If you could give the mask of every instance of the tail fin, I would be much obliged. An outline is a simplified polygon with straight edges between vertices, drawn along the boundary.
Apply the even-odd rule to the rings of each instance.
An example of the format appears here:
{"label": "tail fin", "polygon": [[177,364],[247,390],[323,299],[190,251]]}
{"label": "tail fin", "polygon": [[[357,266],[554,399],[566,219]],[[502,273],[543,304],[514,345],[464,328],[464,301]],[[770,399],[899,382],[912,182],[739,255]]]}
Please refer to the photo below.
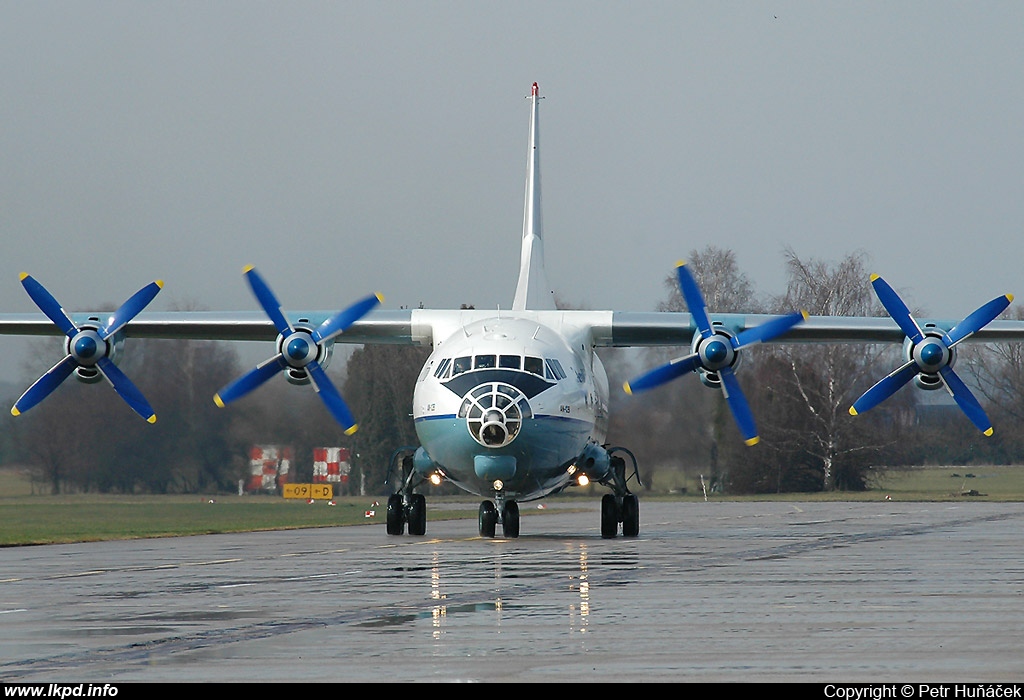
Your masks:
{"label": "tail fin", "polygon": [[530,96],[532,112],[530,130],[530,148],[528,153],[521,262],[519,277],[512,310],[550,310],[555,308],[553,292],[547,282],[544,266],[542,232],[538,108],[540,98],[538,84],[534,82]]}

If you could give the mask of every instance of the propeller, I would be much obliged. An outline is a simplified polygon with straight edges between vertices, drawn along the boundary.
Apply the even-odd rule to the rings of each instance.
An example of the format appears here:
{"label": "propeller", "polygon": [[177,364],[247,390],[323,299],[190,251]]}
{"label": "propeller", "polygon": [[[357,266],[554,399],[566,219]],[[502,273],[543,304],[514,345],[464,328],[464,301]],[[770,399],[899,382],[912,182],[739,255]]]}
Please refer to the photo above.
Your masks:
{"label": "propeller", "polygon": [[981,306],[943,335],[925,334],[912,316],[907,306],[890,285],[873,273],[871,283],[881,303],[909,340],[908,361],[875,384],[853,403],[849,411],[851,415],[857,415],[874,407],[892,395],[919,374],[935,377],[940,376],[949,392],[966,416],[987,436],[993,435],[993,428],[983,408],[963,381],[952,369],[956,345],[987,325],[1006,309],[1014,297],[1009,294],[1000,296]]}
{"label": "propeller", "polygon": [[278,333],[278,353],[220,390],[214,397],[214,402],[221,407],[246,395],[264,383],[279,372],[287,370],[304,372],[330,413],[342,426],[346,434],[353,434],[358,427],[350,410],[328,377],[321,363],[334,338],[384,300],[379,294],[372,294],[330,317],[315,329],[295,328],[288,322],[275,295],[265,281],[252,266],[247,266],[243,273],[259,303],[272,322]]}
{"label": "propeller", "polygon": [[114,345],[110,340],[152,301],[163,286],[163,282],[158,280],[146,285],[121,305],[102,327],[88,325],[76,326],[55,298],[37,281],[25,272],[19,276],[26,291],[39,308],[66,336],[66,356],[35,382],[16,402],[11,412],[15,417],[25,412],[43,400],[77,369],[83,368],[97,371],[107,380],[132,409],[150,423],[155,423],[156,415],[140,391],[110,358]]}
{"label": "propeller", "polygon": [[699,333],[691,354],[674,360],[623,385],[626,393],[654,388],[689,372],[701,370],[719,375],[723,393],[746,444],[754,446],[759,440],[752,413],[733,370],[739,352],[743,347],[773,339],[807,318],[806,312],[800,312],[774,318],[766,323],[745,330],[735,336],[714,330],[707,312],[704,298],[686,263],[681,261],[676,267],[680,289]]}

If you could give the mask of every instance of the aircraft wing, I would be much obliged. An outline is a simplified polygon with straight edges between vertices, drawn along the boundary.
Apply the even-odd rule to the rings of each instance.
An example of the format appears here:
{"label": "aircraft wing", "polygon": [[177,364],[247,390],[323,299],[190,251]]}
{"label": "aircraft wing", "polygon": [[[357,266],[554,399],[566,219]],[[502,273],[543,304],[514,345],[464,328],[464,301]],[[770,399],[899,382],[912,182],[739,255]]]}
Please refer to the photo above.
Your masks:
{"label": "aircraft wing", "polygon": [[[214,340],[237,341],[274,341],[278,333],[272,321],[263,312],[212,312],[183,311],[179,312],[157,312],[140,314],[123,327],[124,337],[137,338]],[[334,338],[335,342],[354,344],[381,343],[420,345],[430,340],[421,336],[414,336],[410,310],[377,310],[352,324],[340,335]],[[0,335],[59,336],[61,332],[50,319],[41,314],[0,314]],[[287,312],[286,317],[293,326],[302,323],[317,327],[333,314],[327,311]],[[106,318],[111,312],[96,313],[84,312],[67,314],[76,326]]]}
{"label": "aircraft wing", "polygon": [[[567,324],[590,332],[593,344],[598,347],[680,346],[690,344],[698,329],[691,314],[683,312],[585,311],[533,311],[542,322],[549,323],[556,318]],[[238,341],[272,341],[278,336],[275,326],[264,313],[257,311],[214,312],[210,311],[144,312],[123,327],[124,336],[131,338],[183,339]],[[433,336],[473,319],[502,314],[498,311],[381,310],[377,309],[355,322],[333,340],[346,344],[386,344],[431,345]],[[906,336],[898,324],[889,317],[808,316],[805,320],[770,341],[776,343],[902,343]],[[39,336],[58,336],[62,333],[44,314],[0,314],[0,335]],[[1024,322],[996,320],[972,334],[966,341],[981,342],[1024,342]],[[711,322],[736,334],[769,322],[778,316],[759,314],[709,314]],[[285,317],[294,325],[302,322],[316,327],[332,314],[328,311],[288,312]],[[921,319],[922,328],[946,332],[958,323],[950,319]],[[68,313],[75,325],[106,318],[110,312]]]}
{"label": "aircraft wing", "polygon": [[[612,312],[609,326],[596,325],[594,332],[596,345],[613,347],[689,345],[698,330],[692,316],[687,313],[654,312]],[[775,343],[902,343],[907,335],[891,317],[878,317],[807,316],[805,320],[769,341]],[[997,321],[975,331],[965,342],[1024,342],[1024,321]],[[778,316],[754,314],[710,314],[712,325],[721,325],[735,335],[769,322]],[[957,325],[957,321],[948,319],[920,319],[922,329],[947,332]]]}

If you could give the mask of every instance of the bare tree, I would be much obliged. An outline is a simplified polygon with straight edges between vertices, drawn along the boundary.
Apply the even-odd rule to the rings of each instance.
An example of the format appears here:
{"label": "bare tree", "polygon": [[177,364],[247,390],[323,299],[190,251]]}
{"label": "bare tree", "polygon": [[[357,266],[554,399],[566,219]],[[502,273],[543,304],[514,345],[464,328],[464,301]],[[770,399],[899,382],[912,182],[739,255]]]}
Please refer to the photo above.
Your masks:
{"label": "bare tree", "polygon": [[[1001,448],[1002,454],[992,454],[993,461],[1018,462],[1024,450],[1024,385],[1024,344],[1012,342],[977,345],[960,345],[958,358],[965,366],[979,393],[988,403],[993,423],[997,427],[994,437],[992,448]],[[1017,306],[1004,312],[1003,317],[1015,320],[1024,320],[1024,307]]]}
{"label": "bare tree", "polygon": [[[820,463],[822,489],[863,488],[862,456],[875,452],[889,441],[880,439],[876,418],[882,411],[869,417],[851,417],[848,410],[853,401],[879,371],[878,361],[888,350],[869,344],[847,343],[822,345],[791,344],[773,346],[773,356],[785,363],[789,371],[779,376],[783,384],[774,388],[803,408],[804,421],[787,411],[787,423],[776,422],[771,426],[780,444],[799,447]],[[871,291],[865,253],[855,251],[836,263],[800,257],[788,247],[785,254],[788,277],[787,291],[777,302],[777,312],[802,309],[813,315],[879,316],[885,313]]]}
{"label": "bare tree", "polygon": [[347,377],[343,392],[358,420],[359,430],[352,437],[349,444],[359,455],[357,464],[369,487],[377,493],[384,492],[384,483],[391,456],[398,448],[419,445],[411,412],[412,398],[417,377],[430,352],[429,348],[393,345],[367,345],[353,352],[347,364]]}

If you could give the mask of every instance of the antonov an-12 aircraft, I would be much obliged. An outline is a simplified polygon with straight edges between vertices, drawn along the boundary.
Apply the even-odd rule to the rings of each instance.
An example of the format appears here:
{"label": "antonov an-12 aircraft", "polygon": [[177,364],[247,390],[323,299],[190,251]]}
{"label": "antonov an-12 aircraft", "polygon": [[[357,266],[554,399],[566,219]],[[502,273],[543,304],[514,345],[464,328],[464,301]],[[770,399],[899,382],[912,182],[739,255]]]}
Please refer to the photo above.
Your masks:
{"label": "antonov an-12 aircraft", "polygon": [[916,322],[905,303],[880,276],[870,281],[892,319],[864,317],[812,317],[798,310],[783,316],[710,313],[686,263],[677,264],[678,283],[690,313],[558,310],[545,275],[541,213],[538,112],[541,97],[535,82],[528,97],[531,110],[520,270],[512,305],[502,310],[380,310],[380,297],[372,293],[343,311],[286,312],[257,270],[249,266],[243,273],[263,312],[142,312],[161,289],[160,281],[145,286],[105,320],[100,313],[68,313],[34,277],[22,273],[21,283],[44,315],[0,314],[0,334],[64,335],[64,357],[17,399],[11,413],[19,416],[45,398],[71,375],[86,383],[106,379],[135,412],[150,422],[157,420],[152,406],[116,364],[128,338],[275,341],[273,356],[218,392],[212,399],[223,408],[281,372],[293,384],[310,384],[347,434],[356,431],[356,420],[324,370],[334,343],[427,345],[433,349],[417,378],[412,398],[414,422],[420,445],[406,465],[387,506],[387,534],[426,534],[426,497],[418,490],[444,479],[481,498],[478,522],[481,537],[494,537],[499,523],[506,538],[520,536],[519,503],[540,499],[581,481],[597,482],[610,490],[601,501],[601,534],[607,538],[640,534],[639,502],[628,483],[639,475],[629,450],[607,445],[609,385],[596,348],[635,346],[689,346],[689,353],[624,384],[631,394],[694,372],[706,386],[721,390],[748,446],[759,442],[756,425],[734,371],[746,347],[762,342],[903,343],[905,363],[869,389],[849,409],[854,415],[872,408],[912,380],[922,389],[946,388],[969,419],[986,435],[993,432],[985,411],[953,369],[958,344],[966,340],[989,342],[1024,341],[1024,322],[993,321],[1012,301],[1011,295],[998,296],[961,321]]}

